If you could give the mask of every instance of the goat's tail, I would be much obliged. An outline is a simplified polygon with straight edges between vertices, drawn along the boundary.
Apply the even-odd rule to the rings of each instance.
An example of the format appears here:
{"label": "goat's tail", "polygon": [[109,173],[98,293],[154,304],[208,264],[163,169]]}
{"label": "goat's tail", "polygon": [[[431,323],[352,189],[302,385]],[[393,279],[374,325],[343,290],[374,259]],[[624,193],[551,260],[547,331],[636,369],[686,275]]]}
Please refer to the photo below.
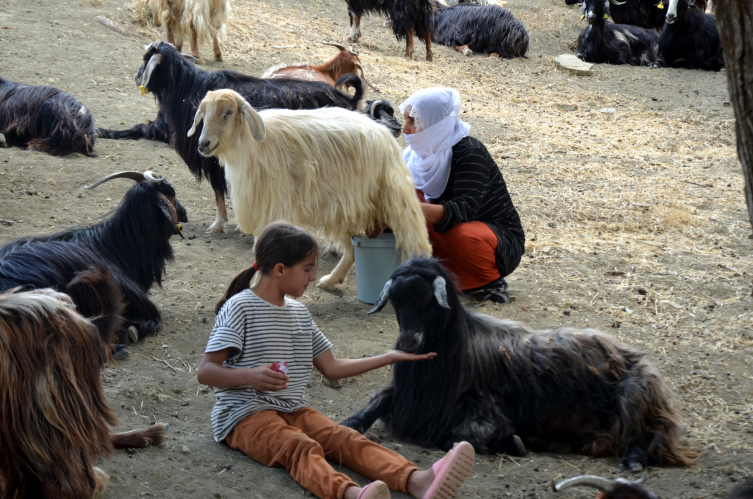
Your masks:
{"label": "goat's tail", "polygon": [[[364,94],[362,79],[359,76],[352,73],[347,73],[338,78],[335,84],[335,88],[342,88],[346,89],[353,88],[355,92],[351,99],[352,106],[354,110],[363,110],[366,104],[363,102]],[[345,91],[344,93],[349,96]]]}
{"label": "goat's tail", "polygon": [[389,140],[383,146],[389,157],[388,161],[392,163],[386,171],[380,192],[381,200],[380,219],[389,225],[395,234],[397,246],[401,249],[403,260],[418,256],[430,256],[433,251],[429,242],[426,221],[421,211],[413,180],[402,159],[401,152],[397,143],[387,132],[386,136]]}
{"label": "goat's tail", "polygon": [[224,37],[226,24],[231,10],[230,0],[185,0],[184,12],[181,22],[184,33],[195,32],[197,39],[200,43],[212,43],[214,36]]}
{"label": "goat's tail", "polygon": [[622,384],[618,406],[621,410],[619,424],[612,430],[620,443],[617,454],[622,456],[636,448],[644,448],[654,463],[671,465],[691,466],[699,454],[682,445],[683,430],[680,424],[680,418],[678,410],[678,402],[657,371],[647,360],[642,359],[633,367],[638,371],[627,377]]}
{"label": "goat's tail", "polygon": [[77,273],[75,277],[68,285],[66,291],[78,306],[79,313],[88,318],[97,328],[108,350],[110,345],[114,342],[123,326],[124,320],[125,302],[121,291],[106,267],[104,266]]}
{"label": "goat's tail", "polygon": [[169,424],[158,423],[144,429],[140,429],[119,433],[111,433],[110,440],[114,448],[144,448],[153,445],[159,445],[163,443],[165,439],[165,433],[168,431]]}

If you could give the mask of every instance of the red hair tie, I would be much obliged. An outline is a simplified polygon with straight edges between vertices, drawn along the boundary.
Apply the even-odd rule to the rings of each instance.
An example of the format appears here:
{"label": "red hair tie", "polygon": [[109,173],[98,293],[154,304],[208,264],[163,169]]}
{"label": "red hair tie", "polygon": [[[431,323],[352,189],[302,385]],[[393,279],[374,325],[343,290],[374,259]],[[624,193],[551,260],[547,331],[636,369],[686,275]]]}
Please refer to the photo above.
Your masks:
{"label": "red hair tie", "polygon": [[259,271],[260,270],[258,265],[257,262],[253,262],[252,267],[255,271]]}

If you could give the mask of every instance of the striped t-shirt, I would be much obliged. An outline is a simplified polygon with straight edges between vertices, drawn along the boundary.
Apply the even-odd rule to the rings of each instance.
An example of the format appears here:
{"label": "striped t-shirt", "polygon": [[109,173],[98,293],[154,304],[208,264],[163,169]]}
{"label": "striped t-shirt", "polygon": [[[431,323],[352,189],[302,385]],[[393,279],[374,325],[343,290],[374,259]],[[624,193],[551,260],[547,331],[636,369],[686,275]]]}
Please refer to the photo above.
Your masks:
{"label": "striped t-shirt", "polygon": [[285,361],[288,365],[289,382],[286,389],[274,392],[258,392],[249,386],[229,388],[215,388],[216,402],[212,411],[211,420],[215,440],[221,442],[242,419],[258,411],[270,409],[290,413],[309,405],[302,395],[311,372],[314,358],[331,348],[331,344],[318,328],[304,305],[285,296],[285,306],[275,306],[260,298],[248,289],[231,297],[224,305],[218,314],[205,351],[207,353],[219,351],[228,348],[232,349],[223,365],[230,368],[253,368],[261,366],[269,367],[272,363]]}

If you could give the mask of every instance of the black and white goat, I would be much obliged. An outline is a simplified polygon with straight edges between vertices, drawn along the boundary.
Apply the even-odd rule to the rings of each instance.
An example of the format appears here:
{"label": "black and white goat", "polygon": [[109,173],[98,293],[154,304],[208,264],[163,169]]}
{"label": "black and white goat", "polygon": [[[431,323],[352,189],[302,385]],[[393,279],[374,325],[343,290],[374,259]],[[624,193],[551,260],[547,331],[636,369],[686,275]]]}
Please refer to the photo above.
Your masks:
{"label": "black and white goat", "polygon": [[161,131],[170,130],[166,136],[197,179],[208,178],[216,196],[217,212],[216,219],[209,229],[212,233],[222,233],[228,220],[225,199],[227,188],[223,172],[216,158],[201,156],[198,151],[198,133],[190,138],[186,135],[192,124],[198,105],[208,91],[222,89],[234,89],[258,109],[280,108],[295,109],[312,109],[324,107],[340,107],[355,111],[361,104],[363,93],[360,78],[353,74],[345,74],[337,80],[336,85],[349,85],[355,88],[355,93],[352,97],[324,83],[285,78],[277,79],[263,79],[227,70],[212,72],[200,70],[191,62],[182,57],[172,45],[164,42],[155,42],[148,46],[143,58],[143,63],[136,76],[136,82],[143,93],[152,92],[159,103],[159,114],[154,122],[138,125],[126,131],[118,131],[97,129],[99,135],[104,138],[121,139],[159,138]]}
{"label": "black and white goat", "polygon": [[453,47],[467,55],[471,55],[466,49],[475,52],[483,52],[489,54],[497,54],[503,58],[524,57],[529,47],[529,35],[524,25],[509,11],[499,6],[493,5],[479,5],[472,3],[461,3],[452,7],[440,8],[434,13],[434,21],[433,38],[435,43]]}
{"label": "black and white goat", "polygon": [[22,146],[56,155],[61,155],[77,152],[90,156],[95,156],[92,151],[96,138],[94,122],[91,112],[83,104],[70,94],[56,88],[47,86],[33,86],[8,81],[0,78],[0,145],[13,145]]}
{"label": "black and white goat", "polygon": [[360,20],[366,14],[378,14],[387,17],[393,32],[398,40],[406,39],[406,58],[412,58],[414,51],[414,36],[426,44],[426,61],[432,60],[433,55],[431,44],[432,40],[433,16],[438,4],[433,0],[346,0],[350,21],[350,33],[348,38],[349,42],[358,42],[361,35]]}
{"label": "black and white goat", "polygon": [[689,69],[700,69],[717,71],[724,67],[724,62],[721,41],[715,16],[705,13],[702,6],[696,5],[696,0],[670,0],[665,24],[659,40],[659,65],[666,67],[685,67]]}
{"label": "black and white goat", "polygon": [[[86,287],[69,287],[77,274],[88,270],[102,268],[107,269],[120,290],[127,305],[124,311],[125,328],[134,327],[137,335],[129,339],[134,340],[153,334],[161,328],[159,311],[146,295],[154,284],[161,285],[166,263],[174,258],[169,239],[174,233],[182,236],[180,222],[187,222],[185,210],[175,197],[175,190],[169,182],[147,171],[143,174],[136,172],[120,172],[105,177],[86,189],[91,189],[107,181],[119,178],[130,178],[138,183],[127,191],[120,205],[110,218],[87,228],[76,228],[52,235],[22,238],[0,247],[0,292],[19,286],[26,290],[50,287],[69,294],[82,315],[92,317],[99,315],[100,300]],[[109,344],[125,343],[126,329],[115,337],[109,335],[103,339]],[[126,353],[119,344],[115,353]]]}
{"label": "black and white goat", "polygon": [[392,381],[374,396],[369,405],[342,423],[363,433],[380,417],[395,437],[422,445],[450,449],[455,441],[469,441],[478,452],[503,453],[518,456],[525,454],[525,445],[534,450],[579,453],[594,457],[618,456],[623,464],[636,471],[651,463],[690,465],[694,454],[680,444],[682,433],[677,403],[655,367],[647,360],[646,355],[599,331],[564,328],[535,332],[519,324],[469,312],[461,303],[450,273],[434,259],[413,259],[396,270],[384,288],[370,314],[380,311],[388,302],[394,306],[400,331],[396,349],[412,353],[438,353],[434,360],[395,364]]}
{"label": "black and white goat", "polygon": [[652,30],[628,25],[606,22],[610,12],[610,3],[617,4],[616,0],[584,0],[582,8],[589,25],[580,33],[577,43],[577,57],[588,62],[616,64],[629,64],[634,66],[649,65],[655,62],[657,58],[659,39],[658,33]]}

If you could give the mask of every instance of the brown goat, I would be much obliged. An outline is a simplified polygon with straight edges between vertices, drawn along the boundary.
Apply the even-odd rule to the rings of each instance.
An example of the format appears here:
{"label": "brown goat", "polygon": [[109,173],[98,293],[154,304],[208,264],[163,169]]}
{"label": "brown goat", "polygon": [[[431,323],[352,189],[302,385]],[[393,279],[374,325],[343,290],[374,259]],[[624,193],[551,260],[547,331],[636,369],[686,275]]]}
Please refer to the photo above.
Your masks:
{"label": "brown goat", "polygon": [[266,78],[291,78],[308,81],[319,81],[334,86],[336,81],[343,75],[350,73],[360,76],[375,92],[380,92],[365,79],[359,55],[352,47],[346,48],[342,45],[334,43],[320,41],[321,44],[337,47],[341,51],[330,60],[320,65],[313,65],[309,62],[288,65],[284,63],[269,68],[261,77]]}
{"label": "brown goat", "polygon": [[71,499],[92,498],[105,490],[108,481],[107,474],[94,466],[100,454],[110,455],[114,447],[143,447],[164,442],[165,425],[158,424],[145,429],[114,435],[108,427],[117,424],[116,414],[107,404],[100,380],[101,368],[111,360],[110,352],[98,332],[98,327],[120,328],[124,305],[120,293],[105,269],[98,269],[78,277],[71,285],[91,286],[102,301],[103,315],[89,321],[77,313],[71,299],[65,294],[48,289],[20,292],[16,289],[0,294],[0,498],[56,498]]}

